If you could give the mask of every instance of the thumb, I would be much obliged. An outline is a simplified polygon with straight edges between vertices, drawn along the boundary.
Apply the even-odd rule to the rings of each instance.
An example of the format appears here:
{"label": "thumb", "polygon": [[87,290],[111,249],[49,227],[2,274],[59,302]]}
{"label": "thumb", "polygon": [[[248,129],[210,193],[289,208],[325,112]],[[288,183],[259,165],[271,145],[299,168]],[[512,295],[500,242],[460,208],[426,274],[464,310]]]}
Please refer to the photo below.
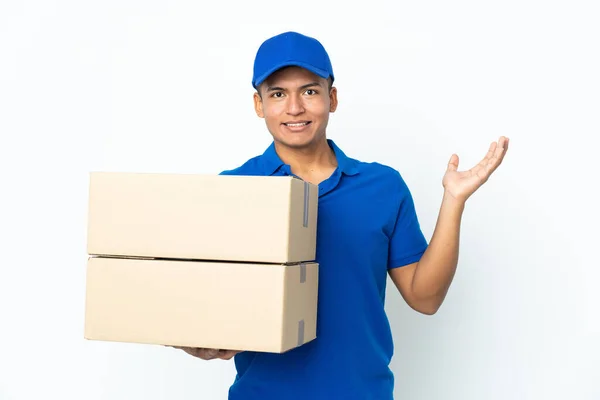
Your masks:
{"label": "thumb", "polygon": [[459,159],[459,158],[457,154],[453,154],[450,159],[448,163],[447,171],[455,171],[458,169]]}

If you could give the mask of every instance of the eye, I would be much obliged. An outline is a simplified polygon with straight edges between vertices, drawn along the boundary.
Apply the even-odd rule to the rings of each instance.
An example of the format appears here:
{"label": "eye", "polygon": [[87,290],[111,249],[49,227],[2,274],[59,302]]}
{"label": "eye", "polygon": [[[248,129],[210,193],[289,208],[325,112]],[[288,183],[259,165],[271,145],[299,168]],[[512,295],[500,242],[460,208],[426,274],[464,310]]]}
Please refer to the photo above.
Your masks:
{"label": "eye", "polygon": [[317,94],[317,91],[313,89],[307,89],[306,94],[310,95],[314,95]]}
{"label": "eye", "polygon": [[277,98],[281,98],[283,95],[283,93],[281,92],[275,92],[271,94],[271,97]]}

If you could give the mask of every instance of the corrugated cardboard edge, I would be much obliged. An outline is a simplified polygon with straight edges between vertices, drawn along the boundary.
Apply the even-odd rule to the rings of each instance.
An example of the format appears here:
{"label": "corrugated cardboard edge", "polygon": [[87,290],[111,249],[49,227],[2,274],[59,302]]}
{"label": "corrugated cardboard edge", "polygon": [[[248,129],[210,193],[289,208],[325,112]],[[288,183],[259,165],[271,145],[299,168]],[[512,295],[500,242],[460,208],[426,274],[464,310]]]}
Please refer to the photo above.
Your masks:
{"label": "corrugated cardboard edge", "polygon": [[289,285],[287,277],[288,271],[286,270],[287,266],[283,266],[284,270],[283,278],[282,286],[283,284],[283,295],[282,306],[280,310],[281,332],[279,340],[279,346],[278,353],[282,353],[286,351],[285,339],[287,332],[287,328],[285,312],[288,303],[288,299]]}
{"label": "corrugated cardboard edge", "polygon": [[[282,266],[285,270],[283,277],[283,288],[284,286],[281,314],[282,327],[280,341],[280,347],[279,352],[281,353],[289,351],[290,347],[288,343],[286,343],[286,338],[294,331],[286,315],[285,311],[290,308],[289,303],[290,291],[292,290],[291,286],[294,286],[298,283],[294,280],[290,279],[290,275],[294,273],[295,268],[299,264],[291,264]],[[304,341],[304,322],[302,322],[302,333],[300,333],[300,322],[298,325],[296,332],[298,337],[296,346],[300,346]],[[304,275],[304,282],[302,282],[302,278],[300,278],[300,283],[305,283],[306,277]],[[304,269],[306,268],[305,263],[300,263],[304,265]]]}
{"label": "corrugated cardboard edge", "polygon": [[90,260],[93,256],[88,255],[85,267],[85,281],[84,286],[85,290],[84,294],[83,327],[83,338],[89,341],[88,332],[88,313],[89,315],[88,309],[89,287],[89,264]]}
{"label": "corrugated cardboard edge", "polygon": [[90,264],[94,263],[94,259],[99,258],[95,255],[88,255],[85,267],[85,286],[84,309],[84,318],[83,335],[84,339],[89,340],[93,340],[90,331],[91,331],[89,319],[89,311],[90,307],[89,303],[90,293],[90,282],[93,278],[90,273],[93,269]]}
{"label": "corrugated cardboard edge", "polygon": [[[319,263],[312,261],[299,263],[284,266],[286,269],[284,276],[284,289],[281,316],[283,324],[281,339],[281,344],[280,353],[286,352],[316,339],[316,326],[318,298],[318,280]],[[297,313],[289,303],[290,296],[290,292],[298,290],[300,285],[314,285],[314,289],[307,286],[299,289],[305,293],[298,297],[315,308],[314,315],[305,312],[301,313]],[[292,312],[286,318],[285,309]],[[308,296],[314,292],[314,298]],[[305,303],[301,308],[307,308]],[[294,334],[294,339],[289,337]]]}
{"label": "corrugated cardboard edge", "polygon": [[[319,187],[320,186],[308,183],[310,188],[307,193],[307,197],[308,205],[307,203],[308,213],[308,224],[307,228],[310,232],[311,235],[314,235],[314,241],[312,244],[313,248],[312,248],[314,256],[316,256],[316,243],[318,220],[319,196]],[[315,261],[313,256],[313,260],[309,261]]]}
{"label": "corrugated cardboard edge", "polygon": [[[288,212],[286,224],[287,224],[286,229],[287,234],[289,239],[292,234],[292,229],[293,223],[292,225],[293,209],[293,187],[294,183],[293,180],[297,178],[290,177],[288,181],[288,204],[290,205],[288,208]],[[292,245],[291,240],[287,240],[286,257],[287,260],[290,260],[292,253]]]}
{"label": "corrugated cardboard edge", "polygon": [[88,196],[87,205],[86,222],[87,226],[86,233],[87,234],[86,241],[86,252],[91,255],[91,248],[90,244],[91,242],[92,222],[91,218],[92,212],[93,187],[93,179],[97,172],[91,171],[88,175]]}
{"label": "corrugated cardboard edge", "polygon": [[304,197],[303,218],[303,227],[308,227],[309,221],[309,205],[310,197],[309,199],[310,193],[310,185],[308,182],[304,182]]}
{"label": "corrugated cardboard edge", "polygon": [[[288,215],[288,224],[287,229],[288,235],[292,236],[293,220],[293,213],[298,212],[300,207],[303,214],[302,223],[302,228],[307,229],[306,235],[310,236],[310,230],[315,230],[315,243],[311,244],[313,255],[316,253],[316,237],[317,223],[318,201],[318,185],[313,184],[296,177],[290,177],[289,196],[290,212]],[[288,240],[287,255],[287,259],[292,263],[297,263],[301,261],[314,261],[314,257],[303,260],[298,260],[292,253],[292,242]],[[299,189],[302,184],[303,196],[302,204],[297,204],[293,196],[295,184]]]}
{"label": "corrugated cardboard edge", "polygon": [[298,323],[298,343],[297,341],[298,346],[300,346],[304,344],[304,340],[305,324],[304,319],[300,319]]}
{"label": "corrugated cardboard edge", "polygon": [[[303,318],[298,321],[297,344],[299,347],[305,343],[305,322]],[[307,274],[307,268],[306,263],[299,263],[300,273],[300,284],[306,284]],[[305,195],[305,206],[307,200]]]}

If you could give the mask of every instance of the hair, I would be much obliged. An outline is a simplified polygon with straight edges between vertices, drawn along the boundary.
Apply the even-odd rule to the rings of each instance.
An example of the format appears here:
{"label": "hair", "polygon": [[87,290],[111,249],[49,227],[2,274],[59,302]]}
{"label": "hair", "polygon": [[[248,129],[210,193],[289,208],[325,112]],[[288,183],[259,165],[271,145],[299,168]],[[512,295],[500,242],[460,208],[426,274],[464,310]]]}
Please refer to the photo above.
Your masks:
{"label": "hair", "polygon": [[331,90],[333,86],[333,80],[330,75],[327,79],[328,85],[328,91],[332,91]]}

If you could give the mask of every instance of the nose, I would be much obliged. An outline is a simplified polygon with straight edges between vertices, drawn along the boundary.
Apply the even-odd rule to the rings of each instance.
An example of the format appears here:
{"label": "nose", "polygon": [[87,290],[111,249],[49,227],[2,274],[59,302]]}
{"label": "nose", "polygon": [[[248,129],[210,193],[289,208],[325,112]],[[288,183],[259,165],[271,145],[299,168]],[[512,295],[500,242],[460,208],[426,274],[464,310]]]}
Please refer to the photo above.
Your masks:
{"label": "nose", "polygon": [[304,107],[301,96],[297,95],[291,95],[288,97],[287,114],[292,115],[298,115],[303,113],[304,111]]}

